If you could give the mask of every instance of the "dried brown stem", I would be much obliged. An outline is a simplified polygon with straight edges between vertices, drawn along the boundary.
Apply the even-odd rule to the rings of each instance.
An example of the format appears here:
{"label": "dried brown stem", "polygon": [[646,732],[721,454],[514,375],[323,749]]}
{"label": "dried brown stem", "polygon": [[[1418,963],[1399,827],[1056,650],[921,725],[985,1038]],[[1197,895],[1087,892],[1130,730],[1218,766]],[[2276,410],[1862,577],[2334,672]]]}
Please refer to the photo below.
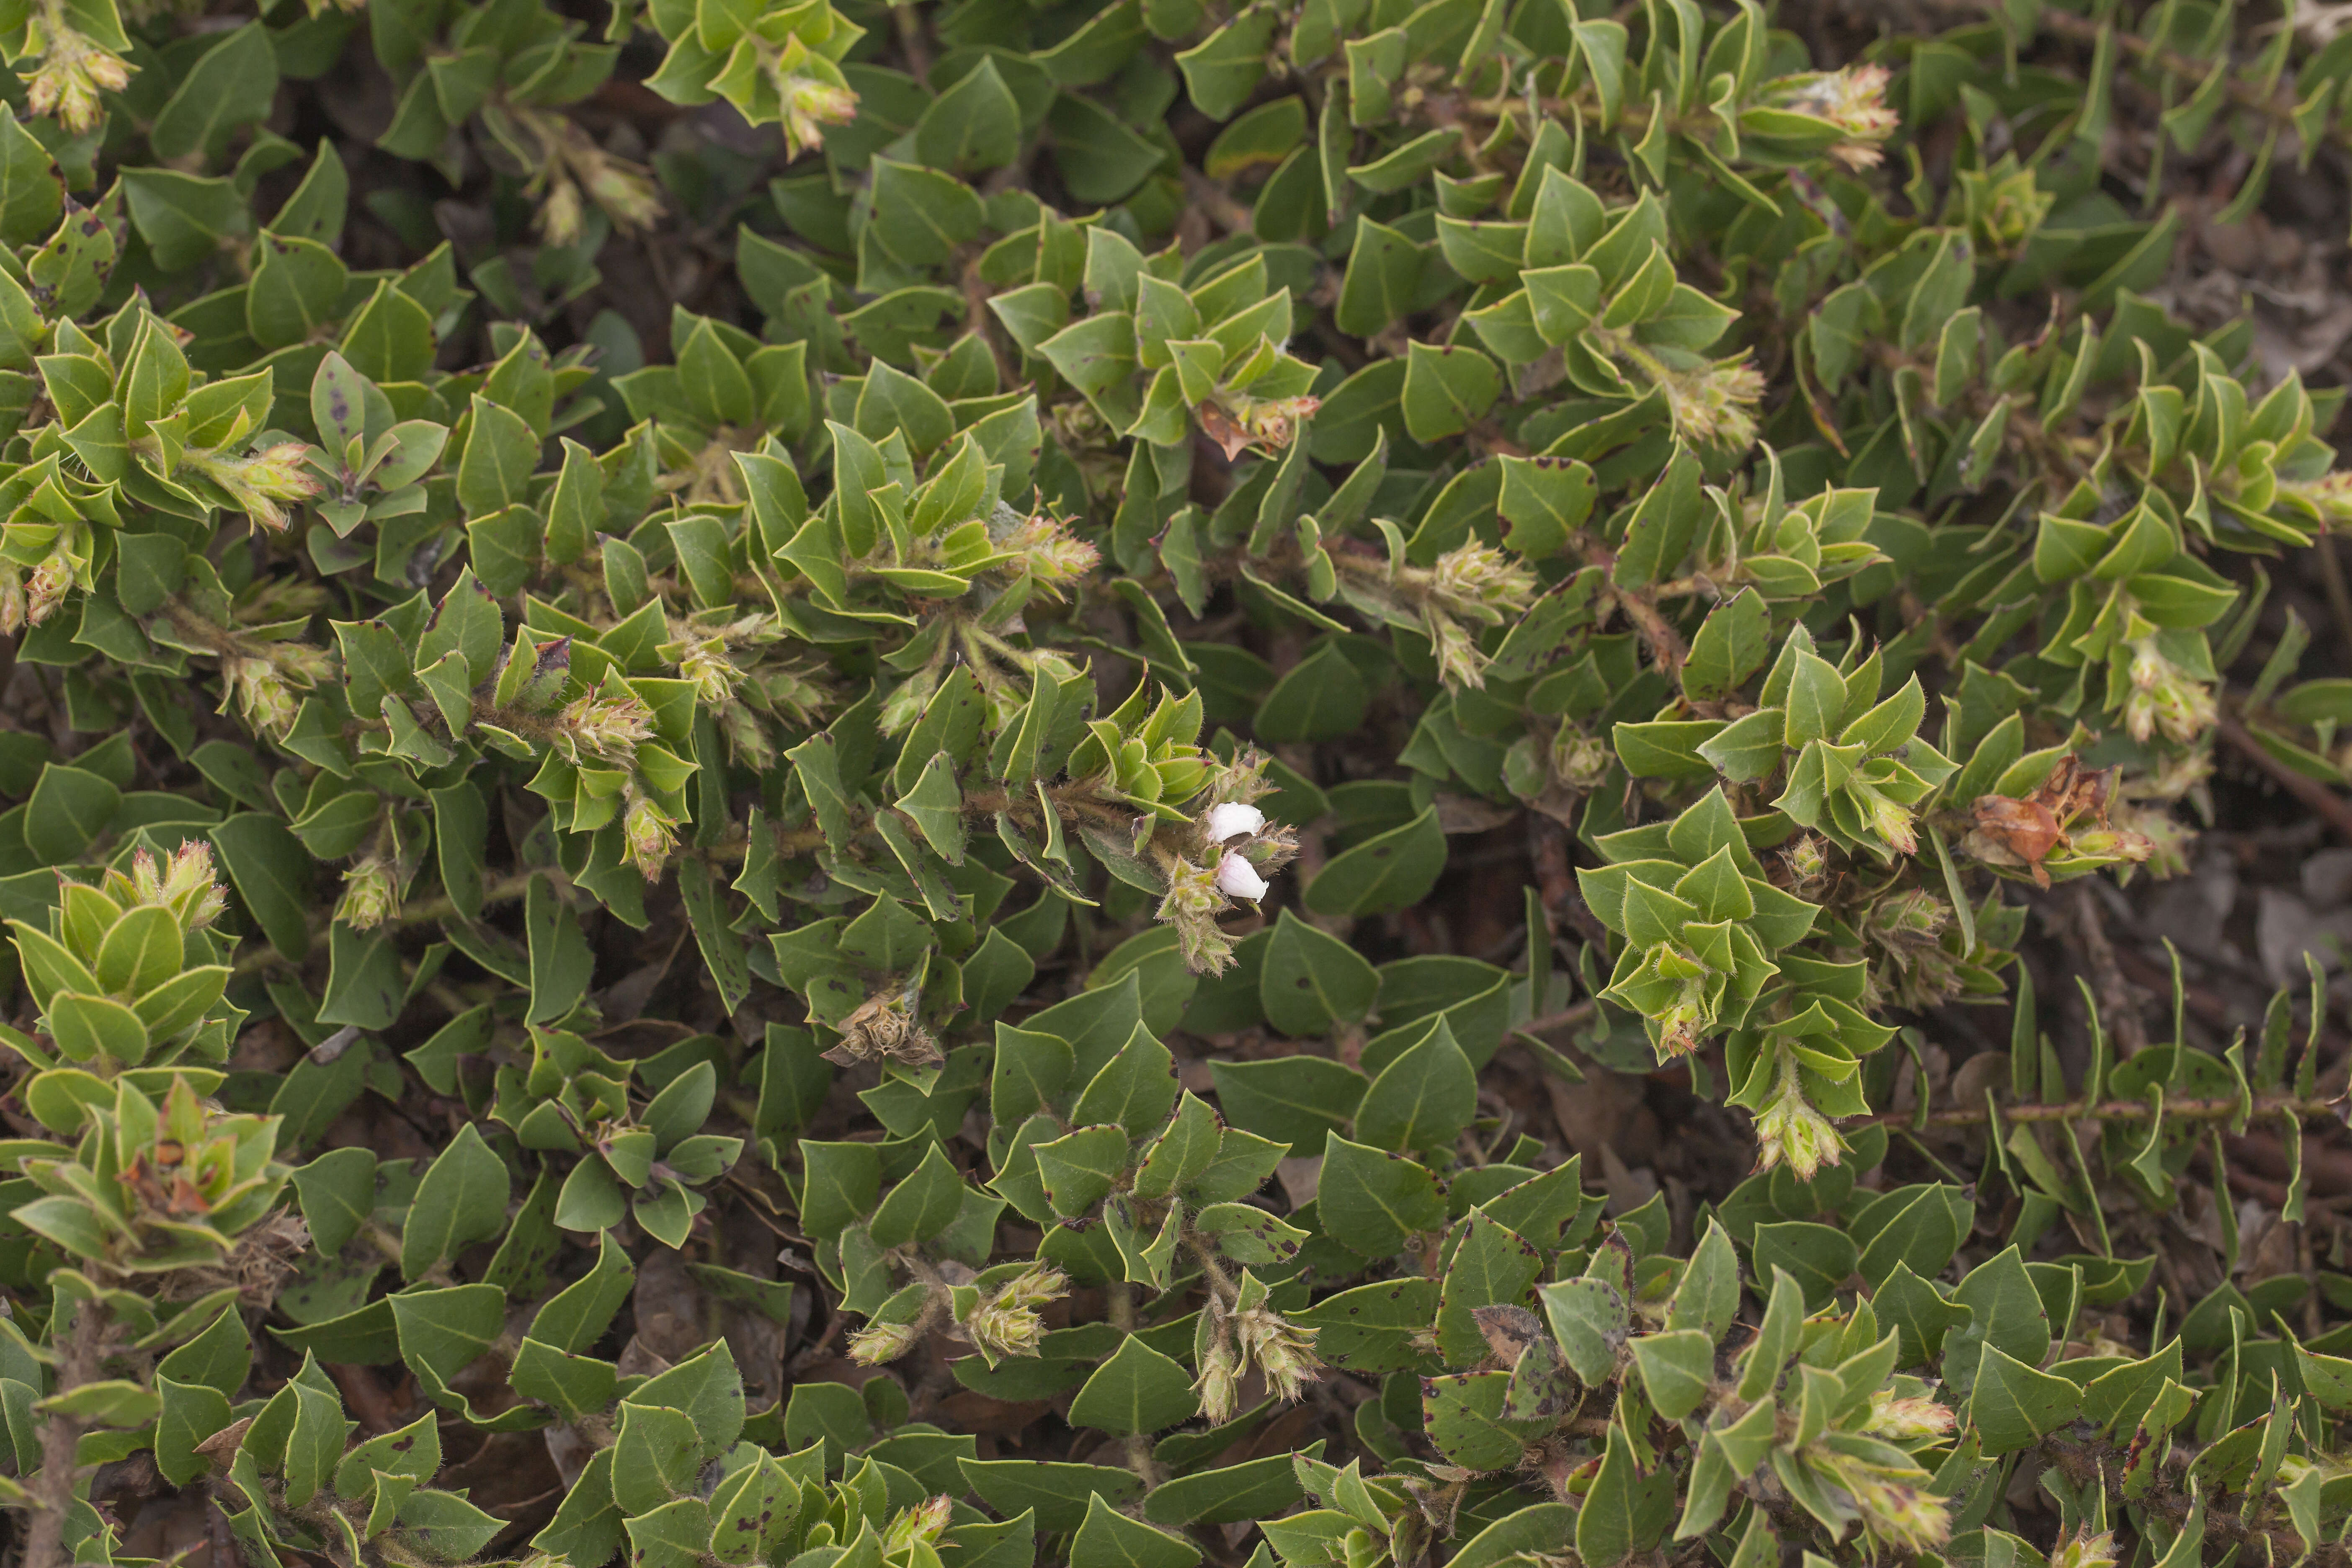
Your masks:
{"label": "dried brown stem", "polygon": [[2339,837],[2352,844],[2352,805],[2316,780],[2310,779],[2271,754],[2246,729],[2236,716],[2224,710],[2217,719],[2217,731],[2223,740],[2270,776],[2289,794],[2325,820]]}

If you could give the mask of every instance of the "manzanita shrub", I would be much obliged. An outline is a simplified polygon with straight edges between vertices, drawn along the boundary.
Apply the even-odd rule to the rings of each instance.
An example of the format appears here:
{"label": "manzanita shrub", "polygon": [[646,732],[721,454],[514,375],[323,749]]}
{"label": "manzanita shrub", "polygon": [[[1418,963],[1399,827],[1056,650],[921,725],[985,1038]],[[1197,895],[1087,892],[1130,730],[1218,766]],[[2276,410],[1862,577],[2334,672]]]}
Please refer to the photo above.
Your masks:
{"label": "manzanita shrub", "polygon": [[[212,1568],[520,1562],[648,1568],[1406,1568],[1954,1560],[1992,1568],[2347,1562],[2352,1279],[2295,1164],[2282,1221],[2311,1227],[2301,1270],[2189,1294],[2144,1244],[2202,1181],[2238,1253],[2223,1137],[2263,1121],[2296,1160],[2320,1093],[2326,996],[2281,997],[2225,1051],[2092,1032],[2070,1079],[2014,962],[2032,901],[2060,880],[2179,870],[2208,796],[2216,734],[2322,786],[2346,784],[2347,683],[2295,680],[2301,622],[2234,688],[2276,561],[2352,519],[2352,483],[2324,440],[2341,397],[2262,372],[2246,321],[2198,329],[2157,302],[2184,224],[2176,172],[2227,167],[2244,218],[2274,170],[2352,144],[2352,35],[2238,0],[2023,0],[1886,7],[1696,0],[958,0],[953,4],[339,0],[266,6],[16,0],[0,155],[0,612],[15,673],[0,751],[0,909],[12,932],[0,1237],[0,1494],[27,1568],[150,1560],[135,1500],[191,1499]],[[1728,1192],[1612,1201],[1496,1072],[1575,1098],[1582,1064],[1659,1071],[1747,1113],[1756,1173]],[[1963,1090],[1915,1066],[1948,1003],[2007,1005],[2011,1058]],[[1433,896],[1518,927],[1500,950],[1453,952]],[[1958,1170],[1919,1138],[1937,1121],[1976,1129]]]}

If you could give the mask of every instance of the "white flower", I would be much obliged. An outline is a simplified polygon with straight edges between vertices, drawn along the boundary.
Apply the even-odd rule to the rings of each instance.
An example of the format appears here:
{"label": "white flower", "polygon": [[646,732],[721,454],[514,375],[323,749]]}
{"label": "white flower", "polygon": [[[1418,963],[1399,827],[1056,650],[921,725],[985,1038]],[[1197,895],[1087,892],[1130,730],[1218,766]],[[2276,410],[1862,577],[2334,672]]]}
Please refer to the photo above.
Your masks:
{"label": "white flower", "polygon": [[1255,835],[1264,828],[1266,819],[1262,812],[1255,806],[1237,802],[1228,802],[1213,805],[1206,815],[1204,830],[1209,843],[1223,843],[1232,838]]}
{"label": "white flower", "polygon": [[1231,897],[1254,902],[1263,898],[1270,887],[1248,860],[1238,853],[1226,852],[1216,870],[1216,883],[1220,889]]}

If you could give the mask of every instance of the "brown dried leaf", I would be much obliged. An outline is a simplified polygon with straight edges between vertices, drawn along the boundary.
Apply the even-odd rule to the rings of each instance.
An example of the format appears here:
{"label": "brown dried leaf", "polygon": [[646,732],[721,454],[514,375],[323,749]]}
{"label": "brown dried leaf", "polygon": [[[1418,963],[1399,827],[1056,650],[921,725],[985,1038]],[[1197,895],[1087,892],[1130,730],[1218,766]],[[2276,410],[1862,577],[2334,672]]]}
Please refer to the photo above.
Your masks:
{"label": "brown dried leaf", "polygon": [[2042,863],[2056,848],[2063,836],[2055,816],[2047,806],[2035,800],[1990,795],[1979,797],[1973,806],[1974,825],[1963,844],[1968,853],[1987,863],[2027,869],[2040,887],[2051,886]]}
{"label": "brown dried leaf", "polygon": [[1219,446],[1228,462],[1234,461],[1253,444],[1253,437],[1219,406],[1212,403],[1205,403],[1195,408],[1194,415],[1202,432]]}
{"label": "brown dried leaf", "polygon": [[1543,1324],[1534,1312],[1517,1305],[1492,1305],[1475,1308],[1472,1314],[1494,1357],[1505,1367],[1514,1365],[1527,1347],[1543,1336]]}

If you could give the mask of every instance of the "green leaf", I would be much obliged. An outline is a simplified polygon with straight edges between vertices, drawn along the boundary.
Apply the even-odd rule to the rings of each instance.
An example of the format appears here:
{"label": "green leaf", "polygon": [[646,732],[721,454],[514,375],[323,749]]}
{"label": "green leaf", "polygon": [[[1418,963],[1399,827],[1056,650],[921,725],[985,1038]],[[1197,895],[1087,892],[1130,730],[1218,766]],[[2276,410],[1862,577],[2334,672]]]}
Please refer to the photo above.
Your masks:
{"label": "green leaf", "polygon": [[1739,1265],[1731,1237],[1719,1221],[1711,1216],[1669,1303],[1666,1322],[1670,1330],[1694,1330],[1704,1335],[1711,1346],[1730,1329],[1738,1311],[1741,1287]]}
{"label": "green leaf", "polygon": [[1018,157],[1022,140],[1022,117],[1019,106],[992,58],[986,57],[931,102],[915,127],[915,153],[926,165],[961,174],[1003,167]]}
{"label": "green leaf", "polygon": [[263,233],[256,247],[259,258],[247,295],[247,325],[254,340],[267,349],[285,348],[305,342],[341,316],[349,277],[343,262],[318,240]]}
{"label": "green leaf", "polygon": [[[1303,1497],[1293,1453],[1277,1453],[1219,1468],[1188,1474],[1157,1486],[1145,1500],[1144,1511],[1148,1521],[1167,1527],[1237,1522],[1275,1516],[1296,1505]],[[1323,1445],[1319,1440],[1300,1451],[1310,1458],[1319,1454]]]}
{"label": "green leaf", "polygon": [[1207,1171],[1218,1156],[1225,1132],[1213,1107],[1186,1090],[1167,1126],[1147,1145],[1131,1190],[1142,1197],[1158,1198],[1184,1186]]}
{"label": "green leaf", "polygon": [[1458,1045],[1444,1015],[1431,1019],[1423,1038],[1391,1060],[1373,1080],[1355,1115],[1355,1132],[1365,1142],[1385,1150],[1434,1154],[1447,1150],[1476,1115],[1477,1073]]}
{"label": "green leaf", "polygon": [[961,1176],[937,1143],[931,1145],[919,1167],[887,1194],[871,1218],[870,1228],[875,1243],[887,1248],[929,1240],[952,1223],[962,1206],[966,1191]]}
{"label": "green leaf", "polygon": [[962,815],[962,795],[957,784],[955,763],[944,750],[933,754],[911,788],[896,802],[898,809],[907,815],[930,845],[951,866],[962,866],[967,839]]}
{"label": "green leaf", "polygon": [[1620,1424],[1611,1423],[1603,1459],[1576,1519],[1575,1543],[1578,1556],[1592,1568],[1610,1568],[1634,1553],[1651,1549],[1664,1534],[1673,1519],[1675,1492],[1674,1473],[1663,1466],[1644,1474]]}
{"label": "green leaf", "polygon": [[2080,1410],[2084,1389],[2072,1380],[2040,1371],[2006,1353],[1995,1344],[1985,1345],[1968,1404],[1968,1418],[1987,1458],[2023,1449],[2073,1421]]}
{"label": "green leaf", "polygon": [[1093,1373],[1070,1404],[1068,1420],[1076,1426],[1091,1427],[1118,1436],[1145,1435],[1174,1426],[1197,1415],[1200,1406],[1191,1376],[1181,1363],[1131,1336],[1123,1340],[1113,1355]]}
{"label": "green leaf", "polygon": [[368,1220],[374,1210],[377,1164],[374,1155],[364,1148],[346,1148],[330,1151],[291,1173],[304,1220],[317,1250],[330,1258],[341,1251]]}
{"label": "green leaf", "polygon": [[398,1510],[399,1535],[408,1549],[433,1562],[459,1564],[476,1556],[509,1522],[480,1509],[456,1493],[421,1489],[410,1495]]}
{"label": "green leaf", "polygon": [[1696,701],[1723,700],[1738,689],[1764,661],[1769,651],[1770,616],[1761,595],[1747,587],[1711,612],[1693,638],[1682,676],[1685,693]]}
{"label": "green leaf", "polygon": [[111,782],[84,769],[57,763],[45,763],[25,808],[23,830],[26,847],[45,864],[64,864],[76,860],[112,819],[122,795]]}
{"label": "green leaf", "polygon": [[219,249],[223,242],[251,232],[250,214],[241,192],[228,179],[210,179],[165,169],[123,169],[121,177],[131,221],[159,264],[170,270],[190,268]]}
{"label": "green leaf", "polygon": [[945,260],[955,247],[977,235],[983,218],[980,198],[971,187],[948,174],[877,156],[872,163],[874,233],[889,254],[911,267],[928,267]]}
{"label": "green leaf", "polygon": [[[468,516],[483,517],[529,498],[530,476],[539,457],[540,441],[529,424],[513,411],[491,403],[478,394],[472,398],[469,431],[458,466],[457,498]],[[469,658],[479,679],[485,673],[481,663]],[[420,667],[426,661],[420,648]]]}
{"label": "green leaf", "polygon": [[527,1020],[534,1023],[556,1020],[567,1016],[585,994],[593,971],[593,955],[582,933],[576,914],[545,877],[533,877],[527,890],[524,921],[530,958],[530,994]]}
{"label": "green leaf", "polygon": [[724,902],[719,890],[715,874],[707,863],[698,859],[682,862],[678,869],[679,890],[696,941],[726,1011],[730,1015],[741,1006],[751,991],[751,974],[742,940],[728,928]]}
{"label": "green leaf", "polygon": [[[1502,479],[1499,511],[1511,525],[1506,542],[1513,551],[1537,560],[1550,556],[1566,547],[1591,512],[1596,489],[1591,469],[1581,462],[1551,458],[1501,458]],[[1690,658],[1699,658],[1696,639]]]}
{"label": "green leaf", "polygon": [[208,831],[213,848],[218,848],[230,882],[273,948],[289,959],[302,959],[310,950],[310,881],[315,862],[280,818],[246,810]]}
{"label": "green leaf", "polygon": [[360,1443],[343,1455],[336,1468],[333,1483],[336,1495],[346,1501],[363,1502],[373,1495],[380,1476],[403,1477],[417,1481],[429,1480],[440,1469],[441,1457],[437,1415],[430,1412],[406,1426]]}
{"label": "green leaf", "polygon": [[1777,1267],[1786,1270],[1800,1287],[1807,1302],[1816,1305],[1825,1304],[1854,1271],[1859,1254],[1850,1237],[1833,1226],[1806,1221],[1757,1226],[1754,1243],[1754,1268],[1760,1276]]}
{"label": "green leaf", "polygon": [[1699,1330],[1686,1329],[1637,1336],[1629,1344],[1651,1404],[1667,1420],[1680,1420],[1704,1403],[1712,1379],[1715,1358],[1715,1339]]}
{"label": "green leaf", "polygon": [[1089,1518],[1098,1499],[1113,1510],[1140,1493],[1142,1483],[1133,1472],[1123,1468],[1033,1460],[980,1460],[961,1458],[957,1463],[972,1491],[998,1513],[1012,1517],[1033,1511],[1040,1528],[1058,1531],[1075,1531]]}
{"label": "green leaf", "polygon": [[1195,47],[1174,56],[1192,104],[1212,120],[1225,121],[1242,108],[1266,71],[1269,47],[1281,18],[1273,5],[1255,5],[1244,11]]}
{"label": "green leaf", "polygon": [[1490,1353],[1487,1342],[1474,1314],[1481,1307],[1522,1305],[1542,1269],[1542,1255],[1524,1238],[1481,1210],[1473,1210],[1445,1274],[1434,1323],[1439,1347],[1449,1365],[1474,1365]]}
{"label": "green leaf", "polygon": [[1415,341],[1408,344],[1406,371],[1402,392],[1402,411],[1406,431],[1415,441],[1431,442],[1459,434],[1484,417],[1501,393],[1503,377],[1492,361],[1477,350],[1461,345],[1441,346]]}
{"label": "green leaf", "polygon": [[1085,1518],[1072,1540],[1069,1551],[1069,1568],[1192,1568],[1202,1557],[1202,1550],[1187,1540],[1116,1512],[1098,1493],[1089,1494]]}
{"label": "green leaf", "polygon": [[2038,1366],[2047,1354],[2052,1338],[2047,1311],[2016,1247],[2012,1246],[1974,1268],[1953,1292],[1953,1304],[1970,1310],[1972,1319],[1946,1339],[1944,1374],[1956,1389],[1963,1393],[1972,1386],[1981,1347],[1997,1351],[2029,1366]]}
{"label": "green leaf", "polygon": [[1427,1436],[1448,1463],[1468,1469],[1491,1470],[1507,1468],[1516,1463],[1528,1442],[1547,1422],[1513,1420],[1504,1414],[1510,1381],[1508,1372],[1451,1373],[1423,1380],[1422,1400]]}
{"label": "green leaf", "polygon": [[1114,1126],[1084,1127],[1059,1140],[1036,1145],[1034,1151],[1046,1195],[1056,1214],[1073,1216],[1086,1213],[1107,1194],[1129,1168],[1129,1141],[1123,1129]]}
{"label": "green leaf", "polygon": [[1348,1141],[1335,1132],[1328,1135],[1317,1193],[1317,1213],[1324,1236],[1368,1258],[1386,1257],[1402,1249],[1409,1237],[1440,1227],[1445,1217],[1444,1200],[1430,1172],[1408,1158]]}
{"label": "green leaf", "polygon": [[1358,916],[1409,907],[1427,897],[1444,869],[1446,857],[1445,837],[1433,805],[1402,826],[1376,836],[1335,856],[1307,886],[1303,899],[1308,910],[1332,916]]}
{"label": "green leaf", "polygon": [[1346,943],[1306,922],[1286,908],[1279,912],[1260,971],[1259,997],[1268,1020],[1286,1033],[1296,1037],[1319,1036],[1337,1023],[1358,1024],[1369,1012],[1379,992],[1379,976],[1371,965]]}
{"label": "green leaf", "polygon": [[1796,655],[1784,707],[1785,713],[1783,743],[1791,748],[1801,748],[1812,741],[1831,739],[1841,727],[1846,695],[1845,686],[1835,667],[1810,652],[1800,650]]}
{"label": "green leaf", "polygon": [[20,123],[11,120],[0,128],[0,242],[21,246],[37,241],[55,227],[62,208],[64,181],[46,148]]}
{"label": "green leaf", "polygon": [[1545,1315],[1571,1367],[1587,1384],[1601,1384],[1615,1367],[1631,1322],[1630,1310],[1621,1291],[1602,1279],[1588,1276],[1543,1287],[1541,1292]]}
{"label": "green leaf", "polygon": [[1141,1136],[1159,1125],[1174,1104],[1180,1089],[1172,1053],[1139,1023],[1124,1047],[1101,1068],[1080,1094],[1072,1112],[1072,1120],[1083,1125],[1117,1123],[1131,1135]]}
{"label": "green leaf", "polygon": [[1335,321],[1342,331],[1360,336],[1375,335],[1415,309],[1419,301],[1424,247],[1370,217],[1359,218],[1335,312]]}
{"label": "green leaf", "polygon": [[1366,1077],[1356,1069],[1325,1058],[1302,1055],[1252,1061],[1212,1061],[1211,1068],[1223,1114],[1233,1126],[1287,1145],[1292,1155],[1309,1158],[1323,1146],[1324,1134],[1348,1125],[1369,1086]]}
{"label": "green leaf", "polygon": [[506,1310],[505,1293],[495,1285],[475,1284],[436,1289],[410,1289],[388,1298],[397,1331],[401,1359],[421,1375],[445,1385],[449,1377],[487,1350],[503,1330]]}
{"label": "green leaf", "polygon": [[1318,1330],[1317,1352],[1334,1365],[1370,1373],[1398,1371],[1419,1363],[1422,1353],[1413,1342],[1430,1325],[1442,1300],[1440,1282],[1418,1277],[1406,1277],[1344,1289],[1291,1315],[1294,1321]]}
{"label": "green leaf", "polygon": [[1362,676],[1334,638],[1325,638],[1275,684],[1260,703],[1253,726],[1261,741],[1279,743],[1330,741],[1360,729],[1367,710],[1370,693]]}
{"label": "green leaf", "polygon": [[228,34],[204,53],[155,116],[148,133],[150,145],[158,159],[174,162],[194,157],[217,160],[234,132],[268,117],[279,79],[270,31],[257,20]]}

